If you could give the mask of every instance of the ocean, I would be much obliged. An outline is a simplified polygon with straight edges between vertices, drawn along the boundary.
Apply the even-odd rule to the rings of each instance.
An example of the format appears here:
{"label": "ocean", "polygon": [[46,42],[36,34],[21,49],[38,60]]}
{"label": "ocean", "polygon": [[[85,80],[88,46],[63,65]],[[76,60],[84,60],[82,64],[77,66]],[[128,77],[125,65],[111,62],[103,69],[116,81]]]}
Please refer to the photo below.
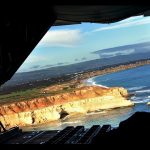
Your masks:
{"label": "ocean", "polygon": [[144,66],[143,66],[131,69],[108,74],[94,77],[87,80],[87,84],[94,85],[96,85],[108,87],[123,87],[127,89],[129,93],[133,94],[135,95],[130,98],[135,104],[136,105],[132,107],[128,107],[113,109],[105,110],[101,112],[94,113],[90,113],[86,115],[81,116],[81,115],[77,116],[63,119],[65,120],[60,120],[50,123],[36,126],[28,127],[27,127],[23,130],[51,130],[62,129],[66,127],[67,126],[74,126],[83,125],[87,128],[91,127],[93,125],[98,124],[100,125],[109,124],[113,127],[118,127],[120,122],[128,118],[133,114],[138,111],[146,112],[150,112],[150,105],[146,105],[148,104],[146,103],[150,101],[150,65],[146,65]]}

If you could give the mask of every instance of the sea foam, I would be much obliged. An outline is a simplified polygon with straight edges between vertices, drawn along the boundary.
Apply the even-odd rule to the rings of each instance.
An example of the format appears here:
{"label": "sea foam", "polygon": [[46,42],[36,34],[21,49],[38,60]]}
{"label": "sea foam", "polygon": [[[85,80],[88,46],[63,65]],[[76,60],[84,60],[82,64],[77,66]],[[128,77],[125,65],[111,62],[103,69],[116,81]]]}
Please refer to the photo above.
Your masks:
{"label": "sea foam", "polygon": [[150,101],[150,99],[144,99],[144,100],[132,101],[134,103],[146,103]]}
{"label": "sea foam", "polygon": [[150,93],[150,89],[146,89],[148,90],[140,90],[134,92],[138,93]]}
{"label": "sea foam", "polygon": [[147,97],[142,97],[144,98],[134,96],[132,97],[131,98],[132,102],[135,103],[146,103],[150,101],[150,97],[149,96]]}
{"label": "sea foam", "polygon": [[138,90],[145,88],[147,86],[139,86],[137,87],[131,87],[127,89],[131,91]]}
{"label": "sea foam", "polygon": [[106,88],[108,88],[108,87],[103,85],[97,84],[94,80],[94,78],[91,78],[87,80],[86,83],[88,85],[94,85]]}
{"label": "sea foam", "polygon": [[67,121],[61,123],[63,124],[74,124],[81,123],[81,121],[77,120],[79,121]]}

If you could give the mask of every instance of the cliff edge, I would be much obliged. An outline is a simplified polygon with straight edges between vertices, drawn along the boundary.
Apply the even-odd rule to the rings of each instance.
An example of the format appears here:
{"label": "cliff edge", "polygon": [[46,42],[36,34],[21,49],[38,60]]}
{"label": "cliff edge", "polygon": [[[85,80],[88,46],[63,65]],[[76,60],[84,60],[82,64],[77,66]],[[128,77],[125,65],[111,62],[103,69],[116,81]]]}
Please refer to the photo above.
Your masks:
{"label": "cliff edge", "polygon": [[14,103],[0,106],[0,120],[4,125],[7,129],[8,128],[18,125],[19,126],[34,125],[60,119],[65,115],[69,115],[73,113],[84,113],[91,112],[96,110],[100,110],[120,107],[131,106],[134,104],[129,100],[128,99],[128,93],[126,89],[118,87],[109,88],[105,88],[97,86],[86,86],[84,87],[78,88],[73,91],[52,96],[47,96],[39,98],[35,98],[30,100],[19,102]]}

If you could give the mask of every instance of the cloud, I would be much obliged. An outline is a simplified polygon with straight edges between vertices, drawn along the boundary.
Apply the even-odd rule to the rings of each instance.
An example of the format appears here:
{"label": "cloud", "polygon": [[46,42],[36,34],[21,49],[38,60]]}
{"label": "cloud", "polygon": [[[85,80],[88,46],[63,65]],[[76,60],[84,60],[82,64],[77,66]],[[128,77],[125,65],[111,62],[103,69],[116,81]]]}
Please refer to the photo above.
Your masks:
{"label": "cloud", "polygon": [[57,65],[64,65],[66,63],[57,63]]}
{"label": "cloud", "polygon": [[103,52],[99,53],[100,58],[107,58],[114,57],[120,55],[128,55],[135,52],[135,50],[133,49],[129,49],[127,50],[121,51],[107,52]]}
{"label": "cloud", "polygon": [[34,66],[33,66],[29,69],[35,69],[40,68],[40,65],[36,65]]}
{"label": "cloud", "polygon": [[55,67],[67,64],[69,62],[63,62],[65,63],[61,62],[63,63],[52,64],[48,64],[41,67],[42,68],[48,68]]}
{"label": "cloud", "polygon": [[28,55],[30,56],[26,59],[24,64],[28,64],[26,63],[31,64],[32,64],[35,63],[33,64],[38,63],[43,61],[47,61],[48,58],[45,57],[40,55],[39,56],[37,55]]}
{"label": "cloud", "polygon": [[50,68],[55,66],[56,65],[49,64],[47,65],[45,65],[41,67],[42,69],[45,68]]}
{"label": "cloud", "polygon": [[93,32],[97,32],[101,31],[112,30],[117,29],[130,27],[134,26],[138,26],[148,24],[150,24],[150,17],[144,18],[146,17],[141,17],[137,18],[133,19],[135,18],[131,18],[125,21],[120,22],[114,25],[107,25],[109,26],[99,28],[92,31]]}
{"label": "cloud", "polygon": [[86,60],[88,58],[84,57],[82,58],[80,59],[82,60]]}
{"label": "cloud", "polygon": [[82,37],[82,35],[80,31],[81,30],[77,30],[66,29],[62,30],[52,30],[48,31],[39,43],[39,45],[51,47],[73,47],[77,45],[80,41]]}
{"label": "cloud", "polygon": [[80,61],[77,59],[77,58],[73,60],[75,61]]}
{"label": "cloud", "polygon": [[42,68],[41,64],[44,62],[48,62],[49,60],[49,58],[39,55],[40,56],[36,55],[30,54],[32,55],[29,55],[25,61],[19,68],[17,72],[25,72],[34,70],[41,69]]}

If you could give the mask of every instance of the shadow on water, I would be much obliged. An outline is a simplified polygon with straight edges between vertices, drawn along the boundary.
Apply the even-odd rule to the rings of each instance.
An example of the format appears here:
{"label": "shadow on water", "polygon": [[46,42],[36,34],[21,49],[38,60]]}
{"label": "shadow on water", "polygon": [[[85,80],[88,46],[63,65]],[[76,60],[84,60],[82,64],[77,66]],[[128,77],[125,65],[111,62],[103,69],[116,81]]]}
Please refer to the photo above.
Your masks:
{"label": "shadow on water", "polygon": [[34,126],[31,126],[23,128],[23,130],[27,131],[28,130],[59,130],[63,129],[67,126],[76,126],[83,125],[87,128],[91,127],[93,125],[98,124],[102,126],[102,125],[107,124],[111,124],[112,127],[117,127],[121,121],[125,120],[135,113],[135,112],[140,111],[150,112],[150,105],[149,107],[146,103],[142,103],[140,104],[134,104],[136,105],[131,107],[127,107],[112,109],[106,110],[98,112],[94,112],[85,114],[80,114],[72,116],[68,116],[62,119],[48,123]]}

